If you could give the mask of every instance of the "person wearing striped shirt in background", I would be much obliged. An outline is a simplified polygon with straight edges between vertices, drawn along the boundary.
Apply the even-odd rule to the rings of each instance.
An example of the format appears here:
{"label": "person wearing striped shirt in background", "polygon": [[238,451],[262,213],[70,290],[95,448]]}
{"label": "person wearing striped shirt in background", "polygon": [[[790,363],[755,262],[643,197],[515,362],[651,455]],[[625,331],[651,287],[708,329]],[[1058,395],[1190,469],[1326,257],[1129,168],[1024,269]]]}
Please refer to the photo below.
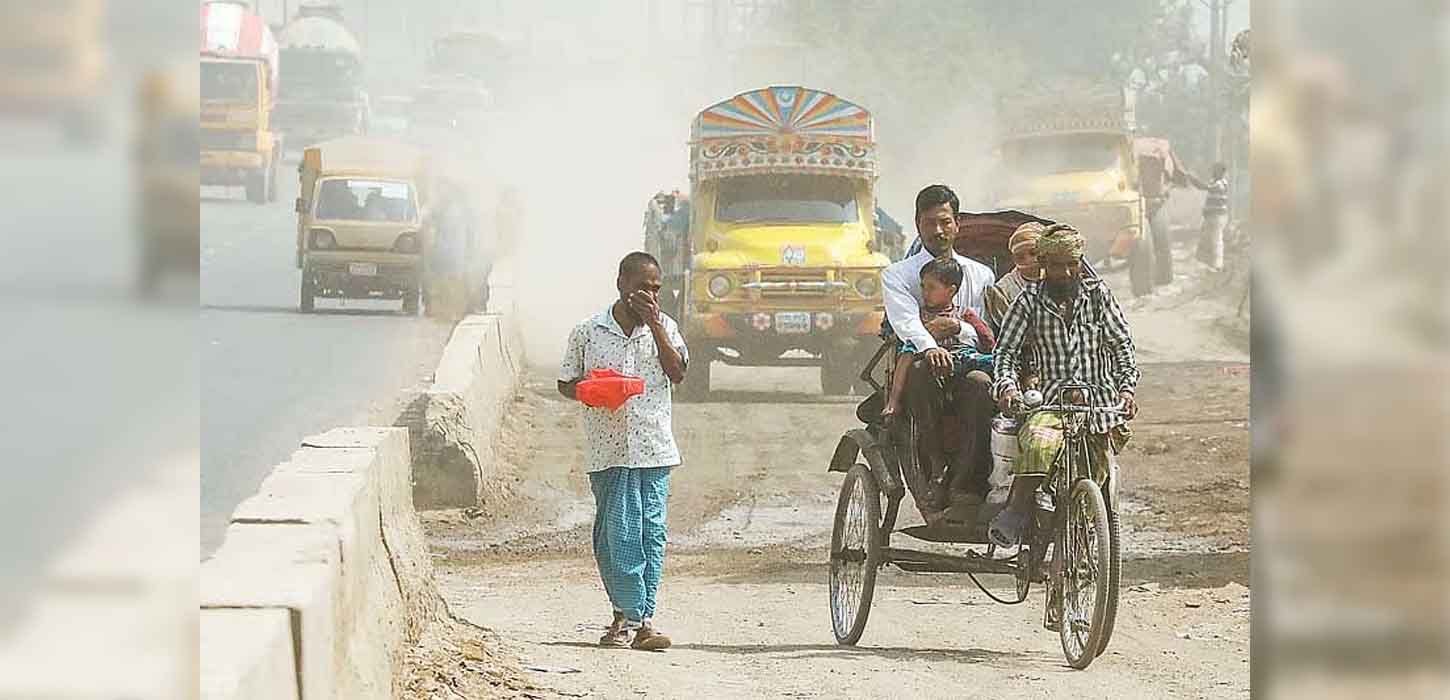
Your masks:
{"label": "person wearing striped shirt in background", "polygon": [[[1021,365],[1024,354],[1031,349],[1045,396],[1051,401],[1066,382],[1091,385],[1085,397],[1089,405],[1108,408],[1122,402],[1126,415],[1092,414],[1089,426],[1089,459],[1097,476],[1104,474],[1112,454],[1120,451],[1130,434],[1125,423],[1136,416],[1135,392],[1140,376],[1136,363],[1134,346],[1124,313],[1104,281],[1083,263],[1084,240],[1080,233],[1066,224],[1049,226],[1037,239],[1037,255],[1042,267],[1042,282],[1023,291],[1009,309],[996,345],[993,393],[1003,413],[1009,413],[1020,397]],[[1019,450],[1007,507],[992,520],[988,536],[1002,547],[1018,543],[1040,487],[1064,442],[1061,417],[1055,414],[1039,411],[1019,429]]]}
{"label": "person wearing striped shirt in background", "polygon": [[1227,167],[1222,163],[1217,163],[1213,166],[1211,180],[1207,183],[1194,179],[1193,184],[1207,192],[1202,214],[1203,218],[1196,254],[1197,259],[1217,271],[1223,269],[1223,259],[1224,237],[1229,215],[1229,183],[1227,177]]}

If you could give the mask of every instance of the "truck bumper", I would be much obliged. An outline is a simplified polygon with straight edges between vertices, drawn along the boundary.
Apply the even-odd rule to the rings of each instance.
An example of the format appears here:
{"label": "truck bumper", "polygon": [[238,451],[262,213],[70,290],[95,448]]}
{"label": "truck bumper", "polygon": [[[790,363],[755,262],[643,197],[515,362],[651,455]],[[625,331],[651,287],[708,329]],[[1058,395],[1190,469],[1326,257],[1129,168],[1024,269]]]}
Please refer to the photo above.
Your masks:
{"label": "truck bumper", "polygon": [[263,153],[243,151],[201,151],[200,156],[200,185],[219,185],[236,186],[245,184],[247,178],[266,167],[266,159]]}
{"label": "truck bumper", "polygon": [[304,260],[303,275],[312,275],[317,296],[336,298],[368,298],[399,299],[410,293],[418,292],[421,282],[421,261],[419,257],[390,253],[344,252],[329,252],[313,251],[307,253]]}
{"label": "truck bumper", "polygon": [[[685,325],[687,338],[693,352],[710,354],[715,359],[746,366],[818,366],[825,354],[845,348],[857,348],[863,343],[874,347],[882,322],[883,312],[874,311],[766,311],[698,313],[689,316]],[[803,351],[815,357],[782,357],[793,350]],[[803,329],[805,318],[809,318],[809,327]],[[730,353],[718,353],[722,348]]]}

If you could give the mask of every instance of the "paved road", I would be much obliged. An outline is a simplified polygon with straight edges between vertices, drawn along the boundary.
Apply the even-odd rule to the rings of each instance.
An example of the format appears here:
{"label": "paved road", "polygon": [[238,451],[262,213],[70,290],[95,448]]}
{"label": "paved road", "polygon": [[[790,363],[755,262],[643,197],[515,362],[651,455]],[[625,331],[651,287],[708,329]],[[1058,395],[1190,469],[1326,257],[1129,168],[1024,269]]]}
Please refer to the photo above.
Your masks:
{"label": "paved road", "polygon": [[[224,189],[205,188],[202,207],[201,356],[201,552],[204,557],[218,546],[231,510],[252,492],[274,465],[287,458],[304,436],[344,424],[391,423],[405,391],[427,377],[448,335],[449,325],[422,317],[404,317],[397,312],[397,304],[319,301],[317,314],[303,315],[297,311],[298,272],[293,263],[295,220],[291,205],[296,195],[296,179],[287,178],[280,184],[278,202],[264,206],[252,205]],[[233,196],[233,200],[211,198],[217,194]],[[294,172],[290,163],[282,172]]]}
{"label": "paved road", "polygon": [[[1123,590],[1116,631],[1107,653],[1084,674],[1065,667],[1059,636],[1042,628],[1044,594],[1038,586],[1023,606],[994,605],[964,576],[907,574],[888,566],[878,579],[870,621],[859,648],[838,647],[830,631],[827,557],[841,477],[825,470],[841,432],[858,425],[852,400],[819,397],[809,370],[720,368],[722,390],[712,402],[675,405],[674,428],[685,461],[672,476],[669,510],[670,550],[660,594],[659,624],[676,639],[667,654],[603,653],[594,645],[610,613],[589,548],[592,506],[574,411],[555,396],[549,374],[536,374],[512,409],[511,454],[521,487],[515,501],[474,520],[449,510],[425,513],[437,574],[450,608],[469,621],[490,628],[530,667],[578,669],[572,674],[529,673],[528,679],[562,695],[598,697],[1098,697],[1213,698],[1248,696],[1248,431],[1243,421],[1248,367],[1240,363],[1145,364],[1141,400],[1150,409],[1125,455]],[[892,545],[961,555],[961,547],[920,543],[898,532]],[[981,581],[1000,597],[1014,597],[1010,579],[985,575]],[[898,527],[921,522],[910,500],[903,502]],[[446,652],[438,663],[458,665]],[[486,693],[464,686],[469,697]]]}

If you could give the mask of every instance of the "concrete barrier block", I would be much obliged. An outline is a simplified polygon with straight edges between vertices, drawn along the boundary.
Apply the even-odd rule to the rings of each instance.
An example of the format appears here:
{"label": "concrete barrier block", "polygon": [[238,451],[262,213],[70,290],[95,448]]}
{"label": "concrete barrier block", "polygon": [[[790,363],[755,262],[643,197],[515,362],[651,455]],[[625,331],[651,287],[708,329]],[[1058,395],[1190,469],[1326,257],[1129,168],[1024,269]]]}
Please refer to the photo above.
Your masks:
{"label": "concrete barrier block", "polygon": [[202,610],[200,616],[200,647],[201,651],[200,688],[202,700],[298,700],[298,677],[295,663],[290,615],[286,609],[216,609]]}
{"label": "concrete barrier block", "polygon": [[503,316],[477,315],[469,317],[455,329],[436,371],[434,384],[425,392],[424,431],[426,461],[417,465],[415,480],[415,502],[419,508],[468,507],[507,495],[504,484],[497,478],[495,445],[504,405],[513,396],[525,363],[517,341],[510,339]]}
{"label": "concrete barrier block", "polygon": [[387,483],[405,477],[406,468],[397,464],[396,436],[376,441],[375,448],[302,448],[303,462],[321,465],[338,464],[321,458],[331,452],[363,453],[369,458],[365,467],[336,472],[337,466],[324,466],[325,471],[294,471],[280,467],[263,482],[257,494],[240,504],[232,518],[234,523],[315,524],[330,528],[340,542],[339,614],[336,620],[336,688],[340,697],[385,697],[390,695],[392,679],[403,660],[404,622],[408,617],[394,572],[395,567],[381,519],[382,491],[407,493],[407,488]]}
{"label": "concrete barrier block", "polygon": [[234,524],[229,527],[223,544],[200,568],[200,603],[202,609],[277,609],[287,611],[292,624],[294,661],[298,671],[300,700],[314,700],[336,698],[335,674],[339,664],[336,641],[339,576],[339,540],[329,527],[301,524]]}
{"label": "concrete barrier block", "polygon": [[[386,565],[401,604],[401,612],[387,618],[401,625],[401,639],[408,644],[420,637],[424,628],[437,616],[441,607],[422,529],[413,501],[413,469],[407,429],[396,427],[340,428],[303,440],[304,448],[294,455],[293,463],[309,469],[330,463],[326,453],[370,449],[373,458],[367,469],[370,480],[375,483],[383,552],[372,560],[375,565]],[[375,603],[381,607],[392,606],[391,598],[378,598]],[[356,455],[349,454],[335,462],[356,460]],[[395,653],[401,658],[401,648]]]}
{"label": "concrete barrier block", "polygon": [[[323,433],[306,437],[302,443],[302,447],[333,448],[365,448],[380,449],[387,442],[398,439],[398,429],[386,427],[344,427],[332,429]],[[406,435],[404,431],[402,439],[406,441]]]}
{"label": "concrete barrier block", "polygon": [[373,465],[375,452],[374,448],[324,448],[302,447],[291,455],[288,461],[277,466],[276,471],[285,471],[309,473],[348,473],[367,474]]}

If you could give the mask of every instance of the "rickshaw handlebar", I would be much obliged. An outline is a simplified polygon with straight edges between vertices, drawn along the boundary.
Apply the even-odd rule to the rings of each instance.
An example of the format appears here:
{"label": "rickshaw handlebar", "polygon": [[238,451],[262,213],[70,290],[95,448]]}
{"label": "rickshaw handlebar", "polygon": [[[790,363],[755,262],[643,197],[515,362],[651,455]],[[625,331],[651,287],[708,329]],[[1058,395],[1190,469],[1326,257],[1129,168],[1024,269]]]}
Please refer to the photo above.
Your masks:
{"label": "rickshaw handlebar", "polygon": [[1125,405],[1121,402],[1111,407],[1102,407],[1075,405],[1055,404],[1040,405],[1034,408],[1027,409],[1023,412],[1039,412],[1046,411],[1064,413],[1080,413],[1114,415],[1127,415]]}
{"label": "rickshaw handlebar", "polygon": [[1125,404],[1121,401],[1110,407],[1103,407],[1069,404],[1043,404],[1030,407],[1019,401],[1014,404],[1016,417],[1023,418],[1041,412],[1048,412],[1078,414],[1096,414],[1105,415],[1128,416]]}

